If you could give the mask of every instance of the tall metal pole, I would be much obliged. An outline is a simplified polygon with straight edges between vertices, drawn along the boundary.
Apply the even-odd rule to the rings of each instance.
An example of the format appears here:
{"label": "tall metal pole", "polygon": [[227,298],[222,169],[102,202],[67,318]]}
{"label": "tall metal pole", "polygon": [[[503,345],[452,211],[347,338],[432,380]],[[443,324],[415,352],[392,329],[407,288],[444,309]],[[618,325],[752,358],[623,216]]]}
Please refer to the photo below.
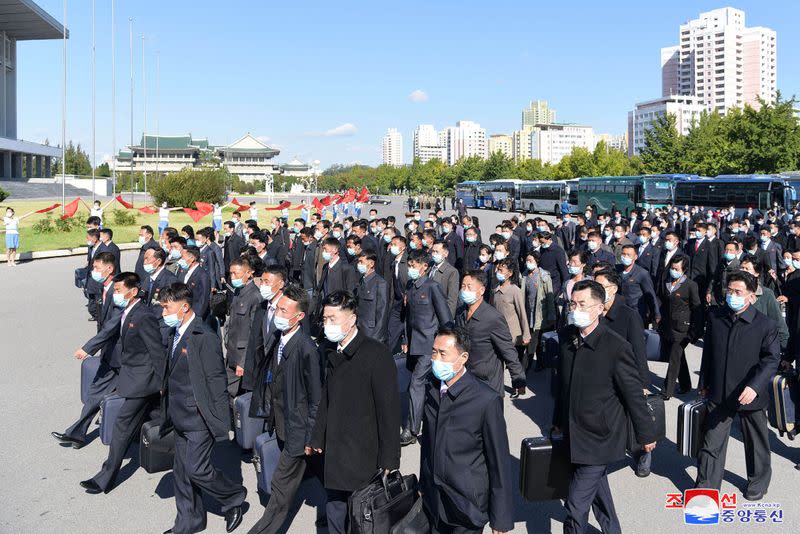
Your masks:
{"label": "tall metal pole", "polygon": [[130,149],[131,153],[130,172],[131,201],[133,204],[134,196],[134,153],[133,149],[134,143],[134,129],[133,116],[134,94],[133,49],[133,18],[131,17],[129,21],[130,74]]}
{"label": "tall metal pole", "polygon": [[160,119],[159,115],[160,109],[160,51],[156,51],[156,108],[156,154],[155,173],[158,178],[158,170],[160,154],[159,153],[160,127]]}
{"label": "tall metal pole", "polygon": [[147,155],[147,99],[146,80],[145,57],[145,37],[143,33],[141,37],[142,47],[142,74],[143,96],[143,154],[144,158],[143,167],[144,187],[145,199],[148,191],[147,186],[147,167],[146,169],[147,161],[146,159]]}
{"label": "tall metal pole", "polygon": [[95,201],[96,197],[96,121],[96,25],[95,0],[92,0],[92,161],[92,200]]}
{"label": "tall metal pole", "polygon": [[67,75],[67,0],[64,0],[63,7],[63,79],[62,102],[62,158],[61,162],[62,186],[62,216],[65,212],[65,177],[66,155],[66,109]]}
{"label": "tall metal pole", "polygon": [[116,150],[116,94],[115,71],[115,62],[116,58],[115,51],[115,4],[116,0],[112,0],[111,9],[111,42],[112,64],[112,145],[112,165],[113,163],[112,176],[112,194],[116,194],[116,165],[118,161]]}

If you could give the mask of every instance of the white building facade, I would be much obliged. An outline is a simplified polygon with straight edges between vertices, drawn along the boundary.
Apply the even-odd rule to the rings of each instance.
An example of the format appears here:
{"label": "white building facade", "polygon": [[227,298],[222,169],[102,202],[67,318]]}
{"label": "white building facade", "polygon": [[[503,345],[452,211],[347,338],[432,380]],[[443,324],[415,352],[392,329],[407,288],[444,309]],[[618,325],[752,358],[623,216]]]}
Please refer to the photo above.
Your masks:
{"label": "white building facade", "polygon": [[429,124],[421,124],[415,128],[413,136],[413,159],[419,159],[422,164],[424,164],[431,160],[436,159],[442,161],[446,161],[446,153],[445,149],[440,143],[440,136],[434,126]]}
{"label": "white building facade", "polygon": [[638,155],[645,144],[645,131],[649,129],[655,120],[660,116],[667,114],[672,114],[676,116],[676,129],[680,135],[687,135],[689,131],[699,120],[705,108],[700,97],[692,96],[679,96],[675,95],[638,103],[633,111],[629,112],[628,125],[628,155]]}
{"label": "white building facade", "polygon": [[532,127],[538,124],[551,124],[556,123],[556,111],[550,108],[547,101],[541,100],[534,101],[531,101],[528,107],[522,110],[522,118],[521,125],[524,130],[527,127]]}
{"label": "white building facade", "polygon": [[539,159],[542,163],[557,164],[565,156],[570,154],[574,148],[581,147],[593,152],[596,145],[594,132],[592,127],[572,124],[540,124],[533,127],[530,134],[530,158]]}
{"label": "white building facade", "polygon": [[513,159],[513,136],[505,134],[497,134],[489,136],[488,149],[489,155],[499,152],[511,159]]}
{"label": "white building facade", "polygon": [[486,159],[488,151],[487,139],[485,129],[481,128],[479,124],[471,121],[458,121],[454,127],[447,127],[440,134],[440,142],[445,149],[447,164],[453,165],[460,160],[475,156]]}
{"label": "white building facade", "polygon": [[396,128],[389,128],[386,134],[384,135],[382,145],[382,160],[383,164],[398,167],[403,166],[403,147],[402,136]]}

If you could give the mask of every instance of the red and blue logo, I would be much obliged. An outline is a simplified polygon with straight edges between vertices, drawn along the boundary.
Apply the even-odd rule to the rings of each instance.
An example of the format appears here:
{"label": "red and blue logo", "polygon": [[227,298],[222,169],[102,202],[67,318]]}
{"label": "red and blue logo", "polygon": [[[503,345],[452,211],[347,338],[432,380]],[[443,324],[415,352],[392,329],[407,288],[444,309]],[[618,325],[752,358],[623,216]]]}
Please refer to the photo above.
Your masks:
{"label": "red and blue logo", "polygon": [[687,489],[684,493],[684,524],[703,525],[719,524],[720,516],[720,510],[719,491],[715,489],[695,488],[697,489]]}

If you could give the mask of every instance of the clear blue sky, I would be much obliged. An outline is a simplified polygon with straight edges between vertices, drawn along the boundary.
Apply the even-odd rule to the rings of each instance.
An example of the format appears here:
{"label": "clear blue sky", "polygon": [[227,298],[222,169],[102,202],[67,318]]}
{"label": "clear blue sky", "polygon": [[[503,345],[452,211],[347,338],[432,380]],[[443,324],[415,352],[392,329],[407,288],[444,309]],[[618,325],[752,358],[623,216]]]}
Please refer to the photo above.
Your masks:
{"label": "clear blue sky", "polygon": [[[380,140],[388,127],[397,127],[404,136],[406,161],[410,160],[412,131],[418,123],[432,123],[439,129],[463,119],[477,121],[491,133],[509,133],[520,126],[520,111],[531,99],[545,99],[557,110],[559,122],[578,122],[593,126],[597,132],[622,133],[634,102],[660,97],[659,50],[678,42],[679,25],[705,11],[727,5],[705,1],[636,2],[448,1],[361,2],[295,2],[179,0],[118,0],[116,18],[117,146],[130,140],[130,74],[128,17],[134,17],[134,130],[137,141],[143,128],[141,34],[146,36],[148,131],[153,133],[158,119],[162,135],[190,132],[197,137],[207,136],[212,144],[226,144],[249,132],[282,150],[278,161],[319,159],[323,168],[335,163],[380,163]],[[19,44],[19,137],[35,141],[61,142],[61,41],[28,41]],[[91,0],[69,0],[67,138],[91,147]],[[747,26],[766,26],[778,31],[778,86],[784,95],[800,94],[800,39],[794,2],[784,1],[744,1],[729,5],[745,10]],[[97,1],[97,162],[112,152],[110,0]],[[62,0],[38,0],[39,4],[60,21],[64,17]],[[156,50],[160,51],[160,112],[156,107]],[[416,90],[423,90],[428,100],[414,103],[408,96]]]}

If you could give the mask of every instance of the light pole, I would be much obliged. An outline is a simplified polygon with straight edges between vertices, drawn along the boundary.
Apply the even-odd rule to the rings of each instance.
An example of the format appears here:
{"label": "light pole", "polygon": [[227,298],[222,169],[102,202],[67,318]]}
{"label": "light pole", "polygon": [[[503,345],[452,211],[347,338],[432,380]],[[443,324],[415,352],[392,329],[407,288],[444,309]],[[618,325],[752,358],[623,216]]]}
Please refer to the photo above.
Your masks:
{"label": "light pole", "polygon": [[65,212],[65,177],[66,155],[66,105],[67,83],[67,0],[64,0],[63,7],[63,76],[62,103],[62,157],[61,164],[62,186],[62,206],[61,208],[62,216]]}
{"label": "light pole", "polygon": [[133,204],[134,198],[134,153],[133,149],[134,143],[134,131],[133,114],[134,94],[133,49],[133,18],[129,17],[129,33],[130,65],[130,146],[131,158],[130,163],[131,201]]}
{"label": "light pole", "polygon": [[112,65],[112,91],[111,95],[112,99],[112,157],[111,163],[113,164],[112,175],[112,194],[116,193],[116,165],[118,160],[116,159],[116,94],[115,71],[115,62],[116,58],[115,51],[115,4],[116,0],[112,0],[111,9],[111,43]]}
{"label": "light pole", "polygon": [[144,187],[145,201],[148,189],[147,184],[147,169],[146,167],[147,163],[146,159],[147,155],[147,100],[146,81],[145,58],[145,37],[143,33],[141,37],[142,47],[142,68],[143,102],[143,169]]}
{"label": "light pole", "polygon": [[96,121],[96,25],[95,0],[92,0],[92,161],[92,201],[94,202],[96,198]]}

